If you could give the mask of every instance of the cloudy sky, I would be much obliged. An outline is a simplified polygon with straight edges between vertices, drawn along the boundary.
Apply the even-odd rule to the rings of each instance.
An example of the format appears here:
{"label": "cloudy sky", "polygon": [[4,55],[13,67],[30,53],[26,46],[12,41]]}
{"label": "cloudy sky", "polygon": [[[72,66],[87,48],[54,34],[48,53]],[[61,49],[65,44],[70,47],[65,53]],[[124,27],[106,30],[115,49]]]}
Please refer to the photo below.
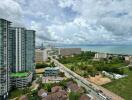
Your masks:
{"label": "cloudy sky", "polygon": [[14,26],[23,26],[27,28],[28,29],[32,29],[36,30],[36,41],[37,45],[42,43],[42,41],[59,44],[57,43],[66,44],[132,44],[132,0],[0,0],[0,17],[12,21]]}

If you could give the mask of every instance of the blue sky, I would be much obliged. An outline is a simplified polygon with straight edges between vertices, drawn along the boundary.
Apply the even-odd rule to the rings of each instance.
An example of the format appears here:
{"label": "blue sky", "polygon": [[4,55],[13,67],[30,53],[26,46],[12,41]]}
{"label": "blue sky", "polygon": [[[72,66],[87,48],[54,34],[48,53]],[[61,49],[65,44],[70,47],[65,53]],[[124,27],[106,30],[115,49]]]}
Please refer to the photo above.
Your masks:
{"label": "blue sky", "polygon": [[130,0],[0,0],[0,17],[3,18],[7,19],[13,22],[13,26],[23,26],[27,28],[28,29],[32,29],[36,30],[36,44],[38,45],[42,43],[42,41],[45,41],[51,43],[60,44],[129,44],[127,45],[132,44],[132,1]]}

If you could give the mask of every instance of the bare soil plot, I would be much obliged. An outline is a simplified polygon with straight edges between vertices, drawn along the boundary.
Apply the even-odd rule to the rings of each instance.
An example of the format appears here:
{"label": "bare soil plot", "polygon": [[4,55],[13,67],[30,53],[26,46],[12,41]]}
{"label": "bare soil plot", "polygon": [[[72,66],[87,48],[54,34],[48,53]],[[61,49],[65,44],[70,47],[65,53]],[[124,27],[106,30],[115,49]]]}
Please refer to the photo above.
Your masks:
{"label": "bare soil plot", "polygon": [[107,78],[108,77],[103,77],[103,75],[99,74],[101,75],[97,75],[94,77],[90,77],[86,79],[98,85],[101,85],[111,82],[111,79]]}
{"label": "bare soil plot", "polygon": [[39,68],[41,69],[37,69],[35,70],[37,74],[42,73],[44,72],[44,68]]}

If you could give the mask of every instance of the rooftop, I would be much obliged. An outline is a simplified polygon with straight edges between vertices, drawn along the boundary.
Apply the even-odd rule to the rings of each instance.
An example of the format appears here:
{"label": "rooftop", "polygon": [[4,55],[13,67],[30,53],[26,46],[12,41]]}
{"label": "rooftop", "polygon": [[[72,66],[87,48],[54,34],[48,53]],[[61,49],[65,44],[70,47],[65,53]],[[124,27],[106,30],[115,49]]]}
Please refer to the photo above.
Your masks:
{"label": "rooftop", "polygon": [[59,70],[59,67],[46,67],[45,70]]}
{"label": "rooftop", "polygon": [[14,77],[24,77],[28,76],[28,72],[18,72],[16,73],[11,73],[11,76]]}

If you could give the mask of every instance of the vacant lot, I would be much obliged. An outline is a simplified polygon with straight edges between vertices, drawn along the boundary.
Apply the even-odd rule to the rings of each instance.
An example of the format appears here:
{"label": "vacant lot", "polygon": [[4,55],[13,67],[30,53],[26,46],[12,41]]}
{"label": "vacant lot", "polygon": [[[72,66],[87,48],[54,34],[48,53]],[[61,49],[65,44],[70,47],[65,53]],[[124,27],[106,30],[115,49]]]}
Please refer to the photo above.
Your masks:
{"label": "vacant lot", "polygon": [[101,85],[111,82],[111,79],[110,79],[106,77],[104,77],[100,74],[101,75],[96,75],[95,77],[91,77],[87,78],[88,80],[98,85]]}
{"label": "vacant lot", "polygon": [[124,100],[132,100],[132,71],[130,71],[127,69],[126,68],[125,73],[128,74],[128,77],[122,79],[116,80],[114,80],[110,83],[103,85],[103,87],[104,87],[119,95],[123,97],[124,98],[126,99]]}
{"label": "vacant lot", "polygon": [[36,69],[36,74],[44,73],[44,68],[38,68],[40,69]]}

